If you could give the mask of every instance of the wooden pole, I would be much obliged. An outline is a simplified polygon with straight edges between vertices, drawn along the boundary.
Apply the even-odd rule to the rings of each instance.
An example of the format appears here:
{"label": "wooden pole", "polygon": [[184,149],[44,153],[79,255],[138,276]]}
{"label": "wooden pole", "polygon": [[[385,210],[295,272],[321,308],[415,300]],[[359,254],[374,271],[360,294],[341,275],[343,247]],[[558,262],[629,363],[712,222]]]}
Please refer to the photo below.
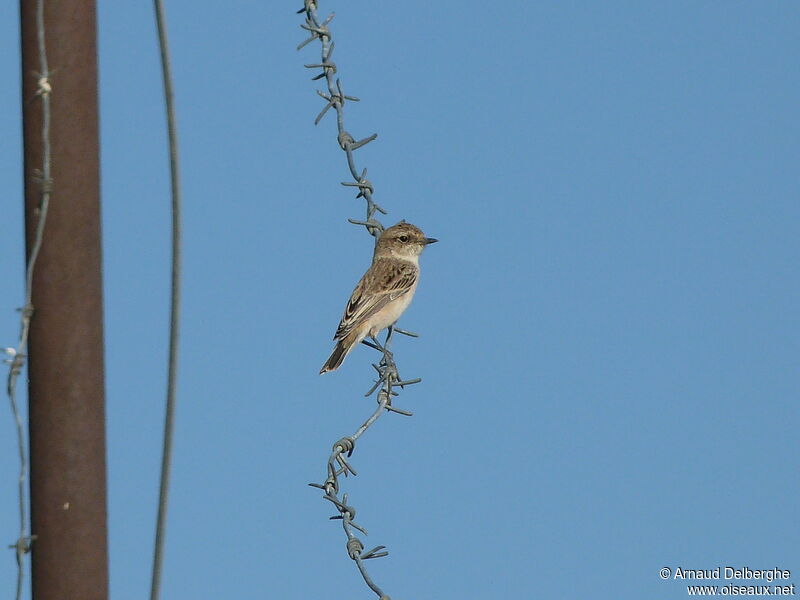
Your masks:
{"label": "wooden pole", "polygon": [[[42,243],[33,277],[32,299],[33,311],[29,347],[29,401],[31,532],[36,538],[32,548],[32,587],[34,600],[106,600],[108,596],[103,331],[100,218],[96,32],[95,0],[48,0],[43,7],[43,32],[37,20],[38,0],[20,0],[26,237],[28,256],[33,249],[44,184],[52,189]],[[43,120],[45,107],[37,81],[41,75],[40,34],[44,36],[52,92],[49,96],[50,112],[51,182],[40,181],[44,157]]]}

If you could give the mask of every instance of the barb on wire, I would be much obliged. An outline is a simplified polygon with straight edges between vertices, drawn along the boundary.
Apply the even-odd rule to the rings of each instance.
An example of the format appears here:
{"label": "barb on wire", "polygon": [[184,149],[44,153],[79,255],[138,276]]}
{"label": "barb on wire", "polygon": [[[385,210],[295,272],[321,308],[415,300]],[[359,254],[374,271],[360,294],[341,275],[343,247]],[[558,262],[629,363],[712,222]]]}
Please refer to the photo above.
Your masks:
{"label": "barb on wire", "polygon": [[20,309],[20,334],[16,347],[3,350],[8,357],[4,362],[9,365],[6,390],[15,423],[19,461],[18,490],[19,534],[15,543],[9,546],[14,550],[17,565],[16,600],[21,600],[25,573],[25,555],[29,553],[36,536],[29,533],[26,484],[29,466],[23,421],[16,394],[17,383],[26,363],[30,327],[34,312],[32,297],[33,275],[42,244],[52,190],[51,167],[51,149],[50,134],[52,81],[46,53],[44,17],[44,0],[37,0],[36,14],[37,41],[39,60],[39,72],[35,73],[37,80],[37,89],[33,98],[25,104],[37,98],[41,100],[42,120],[41,136],[42,144],[42,168],[33,173],[34,180],[38,183],[40,194],[33,243],[30,249],[26,266],[24,305]]}
{"label": "barb on wire", "polygon": [[[369,397],[377,391],[377,408],[353,434],[336,441],[327,462],[327,476],[323,483],[308,484],[323,491],[323,498],[331,503],[338,512],[330,519],[341,520],[347,540],[346,546],[349,557],[354,561],[365,583],[382,600],[390,599],[374,582],[365,568],[364,561],[389,555],[384,546],[378,546],[367,551],[355,532],[367,535],[366,530],[354,521],[356,513],[355,508],[349,504],[347,494],[340,495],[340,478],[357,474],[348,459],[353,453],[357,439],[386,411],[412,417],[412,413],[394,406],[391,401],[399,395],[397,390],[421,382],[419,378],[404,380],[400,377],[393,355],[389,348],[393,331],[416,338],[417,334],[390,326],[383,345],[377,339],[363,340],[364,344],[380,352],[380,362],[372,365],[378,377],[365,395]],[[348,167],[353,181],[342,182],[343,186],[358,188],[357,198],[365,198],[366,214],[364,219],[347,219],[350,223],[364,227],[370,235],[377,238],[384,229],[376,214],[388,214],[373,198],[375,191],[373,183],[367,178],[367,168],[360,171],[356,167],[354,155],[355,151],[376,139],[375,133],[357,141],[346,129],[344,123],[344,107],[347,101],[359,101],[356,97],[345,94],[340,78],[336,77],[338,69],[332,58],[335,45],[329,26],[334,17],[334,12],[323,20],[318,19],[318,0],[304,0],[304,6],[297,14],[305,14],[305,22],[300,26],[311,35],[297,46],[298,51],[317,39],[321,44],[321,59],[319,63],[305,64],[306,68],[323,70],[311,80],[325,80],[328,91],[316,91],[327,102],[314,121],[316,126],[332,108],[336,114],[337,130],[337,142],[346,155]]]}

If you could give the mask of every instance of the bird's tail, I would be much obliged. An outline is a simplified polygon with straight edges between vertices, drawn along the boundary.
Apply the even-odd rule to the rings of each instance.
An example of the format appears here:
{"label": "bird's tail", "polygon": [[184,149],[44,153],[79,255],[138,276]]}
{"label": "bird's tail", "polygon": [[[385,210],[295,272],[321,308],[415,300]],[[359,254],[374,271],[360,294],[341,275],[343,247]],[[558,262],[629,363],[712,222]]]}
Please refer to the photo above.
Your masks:
{"label": "bird's tail", "polygon": [[345,340],[337,340],[337,343],[331,355],[321,369],[319,374],[323,374],[327,372],[336,370],[342,363],[354,344],[346,343],[346,337]]}

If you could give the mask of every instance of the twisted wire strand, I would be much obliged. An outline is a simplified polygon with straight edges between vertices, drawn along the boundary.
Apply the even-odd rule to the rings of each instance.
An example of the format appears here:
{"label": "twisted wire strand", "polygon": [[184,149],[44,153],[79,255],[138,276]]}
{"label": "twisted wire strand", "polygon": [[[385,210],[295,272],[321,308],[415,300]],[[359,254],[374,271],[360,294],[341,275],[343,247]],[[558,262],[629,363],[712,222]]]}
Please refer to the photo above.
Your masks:
{"label": "twisted wire strand", "polygon": [[16,347],[3,349],[9,358],[3,360],[9,367],[6,390],[15,424],[19,460],[18,491],[19,534],[15,543],[9,546],[14,549],[17,566],[16,600],[21,600],[25,574],[25,555],[29,553],[36,536],[29,534],[28,511],[28,500],[26,492],[26,483],[29,466],[23,420],[16,394],[18,380],[26,363],[30,326],[34,311],[32,300],[33,277],[37,261],[42,245],[52,189],[51,168],[51,144],[50,137],[52,85],[46,51],[46,41],[44,21],[44,0],[38,0],[36,7],[36,23],[39,60],[39,72],[35,74],[37,78],[37,89],[35,97],[41,99],[42,113],[42,125],[41,134],[43,159],[41,171],[35,171],[33,175],[40,187],[40,197],[33,243],[30,250],[26,266],[24,305],[20,309],[20,333]]}
{"label": "twisted wire strand", "polygon": [[[382,353],[380,361],[372,365],[377,375],[375,382],[364,396],[369,397],[377,391],[377,408],[352,435],[341,439],[334,444],[326,465],[327,477],[321,484],[315,483],[308,484],[323,491],[323,498],[331,503],[338,512],[331,519],[340,520],[347,540],[346,546],[349,557],[354,561],[366,585],[382,600],[391,600],[372,579],[365,566],[366,560],[388,556],[385,546],[378,546],[367,551],[356,532],[366,535],[368,531],[354,521],[357,510],[349,503],[346,492],[339,497],[341,476],[358,475],[347,459],[352,455],[357,440],[384,412],[393,412],[406,416],[413,414],[392,405],[392,400],[400,394],[397,390],[421,382],[420,378],[404,380],[400,377],[393,355],[389,348],[393,332],[417,338],[414,333],[390,326],[384,345],[366,341],[362,342]],[[329,25],[334,17],[333,13],[323,20],[318,17],[318,0],[304,0],[304,6],[297,14],[305,14],[305,21],[301,26],[311,36],[297,46],[298,51],[316,39],[321,42],[321,59],[320,63],[306,64],[306,68],[323,70],[313,80],[325,79],[327,91],[316,91],[327,102],[314,121],[316,126],[331,108],[336,112],[337,142],[346,155],[348,168],[353,181],[341,182],[345,186],[358,188],[357,198],[365,198],[366,214],[364,219],[347,219],[350,223],[365,227],[368,233],[377,238],[384,228],[375,214],[388,214],[374,199],[374,186],[367,176],[366,167],[360,173],[355,163],[354,152],[377,138],[376,134],[357,140],[345,129],[344,106],[347,101],[355,102],[358,98],[344,94],[341,81],[336,75],[338,69],[332,58],[335,46]]]}

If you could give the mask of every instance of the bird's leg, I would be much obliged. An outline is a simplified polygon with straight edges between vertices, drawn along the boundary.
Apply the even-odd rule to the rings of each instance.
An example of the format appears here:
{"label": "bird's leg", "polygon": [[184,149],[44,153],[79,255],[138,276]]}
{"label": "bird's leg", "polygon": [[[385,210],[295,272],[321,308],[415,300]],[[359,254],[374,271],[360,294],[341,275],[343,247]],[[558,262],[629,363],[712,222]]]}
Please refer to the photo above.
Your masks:
{"label": "bird's leg", "polygon": [[396,381],[400,379],[393,357],[393,353],[389,350],[389,346],[392,336],[393,330],[393,326],[389,326],[386,338],[382,346],[375,336],[371,337],[376,349],[382,352],[383,356],[381,361],[381,365],[384,369],[383,376],[387,382]]}
{"label": "bird's leg", "polygon": [[395,363],[393,359],[393,353],[388,350],[394,331],[394,325],[390,325],[388,328],[386,337],[383,348],[384,356],[384,360],[388,367],[391,368],[394,381],[400,381],[401,379]]}
{"label": "bird's leg", "polygon": [[387,330],[387,334],[386,339],[384,343],[384,348],[388,348],[390,342],[394,331],[394,325],[390,325]]}
{"label": "bird's leg", "polygon": [[370,335],[369,337],[369,341],[365,340],[361,342],[380,351],[385,353],[389,353],[388,348],[389,343],[391,340],[394,329],[394,325],[390,325],[387,329],[387,335],[384,344],[380,343],[376,336]]}
{"label": "bird's leg", "polygon": [[388,349],[394,328],[390,325],[384,344],[380,343],[376,336],[370,335],[368,339],[362,340],[362,343],[381,352],[383,356],[378,365],[373,364],[373,366],[378,372],[379,378],[371,389],[367,392],[367,396],[371,395],[378,387],[382,387],[378,398],[384,398],[388,409],[407,414],[404,412],[391,407],[391,396],[397,394],[392,391],[393,384],[402,381],[393,358],[393,353]]}
{"label": "bird's leg", "polygon": [[369,346],[381,352],[385,355],[390,354],[385,346],[380,343],[376,336],[370,336],[370,341],[368,344],[365,340],[363,343],[365,343]]}
{"label": "bird's leg", "polygon": [[383,348],[374,336],[370,336],[370,340],[365,339],[360,342],[367,346],[380,351],[383,352]]}
{"label": "bird's leg", "polygon": [[384,344],[381,344],[375,336],[369,336],[372,342],[371,346],[383,353],[384,359],[388,362],[392,361],[393,357],[393,353],[388,349],[391,339],[393,331],[393,326],[389,326],[386,338]]}

